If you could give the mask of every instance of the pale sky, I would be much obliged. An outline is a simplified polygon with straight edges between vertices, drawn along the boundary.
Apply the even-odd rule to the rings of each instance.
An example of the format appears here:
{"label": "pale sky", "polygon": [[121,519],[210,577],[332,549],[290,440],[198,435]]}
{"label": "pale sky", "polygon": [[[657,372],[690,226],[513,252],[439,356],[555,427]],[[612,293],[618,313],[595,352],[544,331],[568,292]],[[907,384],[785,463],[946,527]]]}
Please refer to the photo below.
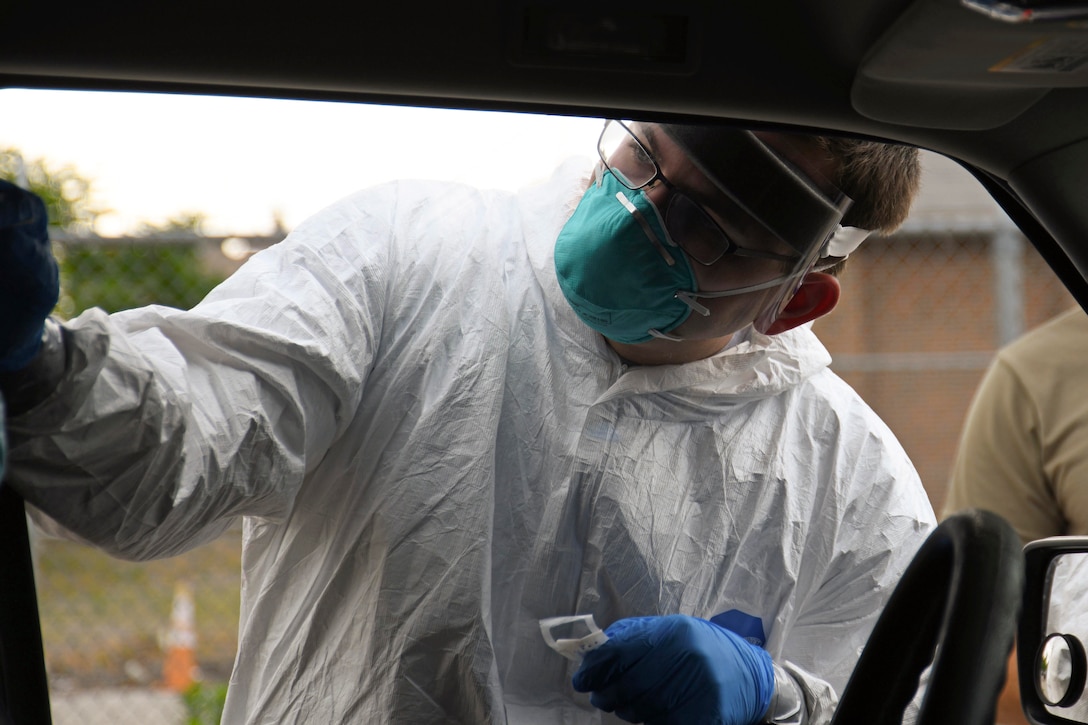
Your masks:
{"label": "pale sky", "polygon": [[288,229],[335,200],[364,187],[392,179],[423,178],[456,180],[487,188],[515,189],[545,177],[568,156],[593,157],[600,120],[511,114],[234,98],[0,89],[0,148],[15,147],[29,160],[43,158],[53,167],[71,165],[93,181],[95,202],[114,211],[100,218],[97,231],[105,235],[121,234],[143,221],[160,222],[184,212],[203,212],[209,219],[204,230],[211,234],[261,234],[272,230],[274,214],[279,213]]}

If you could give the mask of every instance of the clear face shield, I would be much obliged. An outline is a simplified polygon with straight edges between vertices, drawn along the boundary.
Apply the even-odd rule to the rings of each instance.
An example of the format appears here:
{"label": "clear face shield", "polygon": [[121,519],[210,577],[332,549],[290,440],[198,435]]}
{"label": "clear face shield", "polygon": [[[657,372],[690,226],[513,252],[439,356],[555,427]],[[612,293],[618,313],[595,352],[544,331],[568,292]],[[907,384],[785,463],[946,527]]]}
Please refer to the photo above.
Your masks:
{"label": "clear face shield", "polygon": [[[758,330],[765,331],[805,276],[832,247],[828,242],[843,234],[839,223],[850,201],[826,182],[823,189],[749,131],[720,127],[645,124],[608,120],[599,140],[600,165],[596,179],[557,238],[555,254],[557,277],[565,297],[584,322],[614,341],[637,344],[655,338],[681,340],[672,332],[693,315],[711,316],[711,309],[701,301],[776,289],[771,302],[754,312]],[[662,172],[662,162],[675,178]]]}
{"label": "clear face shield", "polygon": [[[629,189],[642,189],[662,181],[672,192],[661,214],[669,245],[680,247],[694,263],[709,267],[729,256],[768,259],[779,263],[779,274],[750,284],[715,290],[679,289],[675,296],[697,314],[710,315],[709,309],[697,300],[728,297],[779,287],[780,291],[756,321],[756,329],[765,330],[808,273],[833,250],[844,257],[864,239],[868,232],[842,228],[839,224],[851,201],[826,179],[813,180],[748,131],[730,128],[672,124],[656,125],[610,120],[602,133],[598,151],[605,166]],[[664,175],[654,154],[652,137],[660,131],[669,137],[719,192],[713,209],[721,216],[744,219],[758,227],[762,237],[782,241],[792,253],[773,252],[740,243],[715,220],[705,203],[697,202]],[[782,249],[780,242],[772,247]]]}
{"label": "clear face shield", "polygon": [[[747,130],[678,124],[663,124],[658,127],[681,148],[692,162],[728,201],[773,238],[782,242],[794,253],[792,262],[783,265],[780,275],[750,285],[724,290],[699,290],[690,295],[692,301],[724,297],[778,287],[778,292],[752,324],[762,333],[773,323],[783,306],[796,292],[807,273],[819,268],[821,259],[847,257],[869,233],[865,230],[841,227],[840,222],[851,203],[850,199],[816,171],[805,171]],[[706,307],[694,311],[706,315]]]}

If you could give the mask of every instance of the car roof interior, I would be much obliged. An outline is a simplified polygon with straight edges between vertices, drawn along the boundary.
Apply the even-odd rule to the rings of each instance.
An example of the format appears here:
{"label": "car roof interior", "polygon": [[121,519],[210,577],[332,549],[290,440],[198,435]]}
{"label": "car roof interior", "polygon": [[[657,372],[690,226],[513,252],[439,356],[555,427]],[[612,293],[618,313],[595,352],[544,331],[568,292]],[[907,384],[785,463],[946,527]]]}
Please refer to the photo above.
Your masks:
{"label": "car roof interior", "polygon": [[964,162],[1017,222],[1083,306],[1088,302],[1088,206],[1078,201],[1088,183],[1088,19],[1076,17],[1076,4],[1063,0],[1017,8],[984,0],[861,0],[769,2],[600,2],[581,0],[471,0],[467,2],[355,3],[314,0],[305,3],[195,2],[169,6],[130,0],[101,4],[58,2],[9,4],[3,12],[5,31],[0,48],[0,87],[151,91],[330,100],[630,118],[707,120],[814,129],[892,139],[937,151]]}

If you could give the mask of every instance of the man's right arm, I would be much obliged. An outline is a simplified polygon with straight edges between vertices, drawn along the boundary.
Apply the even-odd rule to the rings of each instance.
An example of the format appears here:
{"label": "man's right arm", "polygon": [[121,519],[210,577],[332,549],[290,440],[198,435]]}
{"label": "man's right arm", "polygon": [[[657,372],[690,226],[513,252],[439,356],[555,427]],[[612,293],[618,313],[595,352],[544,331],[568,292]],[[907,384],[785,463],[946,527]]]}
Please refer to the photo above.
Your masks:
{"label": "man's right arm", "polygon": [[[45,330],[45,321],[59,298],[59,270],[50,246],[46,207],[38,196],[9,182],[0,180],[0,311],[0,391],[4,395],[9,415],[36,402],[36,398],[46,395],[59,378],[58,367],[63,364],[63,353],[58,332]],[[32,362],[38,362],[33,371],[26,371]],[[47,350],[42,348],[43,340],[51,342]]]}
{"label": "man's right arm", "polygon": [[[343,219],[333,217],[253,258],[192,311],[153,306],[110,314],[92,308],[59,328],[64,369],[58,381],[39,386],[9,419],[9,481],[27,502],[62,525],[68,532],[117,556],[140,560],[174,555],[212,539],[236,517],[244,514],[277,520],[289,514],[299,486],[353,417],[377,342],[387,291],[383,243],[382,219],[369,221],[366,244],[343,230]],[[24,392],[36,385],[23,378]]]}

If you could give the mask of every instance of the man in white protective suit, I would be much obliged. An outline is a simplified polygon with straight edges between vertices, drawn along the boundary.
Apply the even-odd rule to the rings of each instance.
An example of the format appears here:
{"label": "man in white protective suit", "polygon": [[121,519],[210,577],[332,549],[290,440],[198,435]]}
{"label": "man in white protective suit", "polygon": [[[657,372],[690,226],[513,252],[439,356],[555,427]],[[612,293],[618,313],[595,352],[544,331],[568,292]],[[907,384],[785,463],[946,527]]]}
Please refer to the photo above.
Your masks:
{"label": "man in white protective suit", "polygon": [[[66,323],[48,319],[55,272],[43,223],[13,187],[4,192],[25,213],[9,214],[0,259],[30,290],[0,293],[7,345],[0,349],[1,385],[9,407],[9,480],[45,525],[130,560],[171,556],[214,539],[238,516],[245,520],[240,638],[223,723],[457,723],[531,725],[635,722],[679,724],[826,723],[882,606],[935,520],[917,474],[888,428],[829,368],[830,357],[807,324],[835,307],[841,290],[833,272],[871,230],[888,232],[904,221],[919,178],[917,151],[873,142],[707,127],[609,121],[601,136],[598,163],[567,163],[547,182],[514,195],[422,181],[391,183],[350,196],[304,222],[280,244],[258,254],[191,311],[152,306],[108,315],[93,309]],[[604,631],[583,658],[550,650],[540,620],[588,614]]]}

